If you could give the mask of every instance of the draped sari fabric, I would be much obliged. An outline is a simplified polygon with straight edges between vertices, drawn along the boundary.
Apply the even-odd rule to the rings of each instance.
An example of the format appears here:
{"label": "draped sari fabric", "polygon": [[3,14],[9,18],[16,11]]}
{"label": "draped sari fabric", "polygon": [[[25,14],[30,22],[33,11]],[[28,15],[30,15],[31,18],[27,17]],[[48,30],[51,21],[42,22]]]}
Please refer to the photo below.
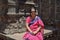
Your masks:
{"label": "draped sari fabric", "polygon": [[[33,32],[36,31],[39,26],[40,25],[42,29],[44,29],[44,25],[41,19],[39,18],[41,17],[36,16],[35,18],[31,20],[30,15],[28,18],[27,16],[26,23],[30,24],[28,25]],[[32,34],[28,31],[27,30],[23,37],[24,40],[43,40],[43,35],[42,31],[44,30],[41,30],[35,35]]]}

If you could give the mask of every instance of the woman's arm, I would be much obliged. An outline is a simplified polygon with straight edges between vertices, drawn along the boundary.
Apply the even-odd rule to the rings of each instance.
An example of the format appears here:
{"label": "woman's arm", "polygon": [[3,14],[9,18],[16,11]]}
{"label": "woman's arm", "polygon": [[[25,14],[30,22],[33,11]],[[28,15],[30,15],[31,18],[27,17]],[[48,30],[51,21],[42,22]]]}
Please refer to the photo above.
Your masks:
{"label": "woman's arm", "polygon": [[33,33],[31,29],[29,28],[28,23],[26,23],[26,27],[30,33]]}
{"label": "woman's arm", "polygon": [[44,24],[42,20],[38,17],[38,21],[40,28],[41,26],[40,30],[43,35],[44,31]]}
{"label": "woman's arm", "polygon": [[39,32],[40,30],[43,34],[44,30],[44,25],[42,20],[38,17],[38,21],[39,25],[38,23],[39,26],[35,32],[33,33],[35,34]]}

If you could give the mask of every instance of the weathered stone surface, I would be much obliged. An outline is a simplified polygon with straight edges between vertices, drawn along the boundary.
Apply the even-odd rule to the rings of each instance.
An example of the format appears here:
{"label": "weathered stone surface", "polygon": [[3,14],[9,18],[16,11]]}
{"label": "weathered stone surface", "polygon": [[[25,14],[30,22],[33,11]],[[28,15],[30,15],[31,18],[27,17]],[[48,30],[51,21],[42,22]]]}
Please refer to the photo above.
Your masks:
{"label": "weathered stone surface", "polygon": [[11,23],[8,25],[7,26],[5,29],[4,33],[8,34],[12,34],[20,32],[20,33],[26,31],[25,24],[25,17],[22,16],[19,20],[16,21],[16,23]]}

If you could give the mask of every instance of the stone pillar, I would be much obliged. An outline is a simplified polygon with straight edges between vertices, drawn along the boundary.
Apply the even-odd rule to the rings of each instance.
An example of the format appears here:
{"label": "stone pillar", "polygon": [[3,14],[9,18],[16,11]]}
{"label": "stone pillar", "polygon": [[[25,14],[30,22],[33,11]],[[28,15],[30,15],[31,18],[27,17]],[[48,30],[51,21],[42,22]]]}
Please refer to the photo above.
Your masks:
{"label": "stone pillar", "polygon": [[38,16],[42,17],[40,16],[42,16],[41,13],[41,0],[37,0],[38,10]]}
{"label": "stone pillar", "polygon": [[8,0],[0,0],[0,15],[6,15],[6,14],[8,11]]}

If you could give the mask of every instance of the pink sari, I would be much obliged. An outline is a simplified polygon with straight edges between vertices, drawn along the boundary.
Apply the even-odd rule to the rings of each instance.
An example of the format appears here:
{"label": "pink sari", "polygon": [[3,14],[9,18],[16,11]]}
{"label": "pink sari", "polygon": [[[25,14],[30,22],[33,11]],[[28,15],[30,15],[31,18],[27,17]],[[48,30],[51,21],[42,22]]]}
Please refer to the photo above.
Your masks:
{"label": "pink sari", "polygon": [[[42,28],[43,29],[44,29],[44,25],[41,19],[39,18],[41,17],[36,16],[35,19],[31,20],[30,17],[31,16],[27,17],[26,22],[27,23],[28,23],[30,28],[33,32],[37,30],[39,24],[41,26]],[[36,35],[34,35],[27,31],[23,37],[24,40],[43,40],[43,32],[42,31],[44,30],[40,30]]]}

